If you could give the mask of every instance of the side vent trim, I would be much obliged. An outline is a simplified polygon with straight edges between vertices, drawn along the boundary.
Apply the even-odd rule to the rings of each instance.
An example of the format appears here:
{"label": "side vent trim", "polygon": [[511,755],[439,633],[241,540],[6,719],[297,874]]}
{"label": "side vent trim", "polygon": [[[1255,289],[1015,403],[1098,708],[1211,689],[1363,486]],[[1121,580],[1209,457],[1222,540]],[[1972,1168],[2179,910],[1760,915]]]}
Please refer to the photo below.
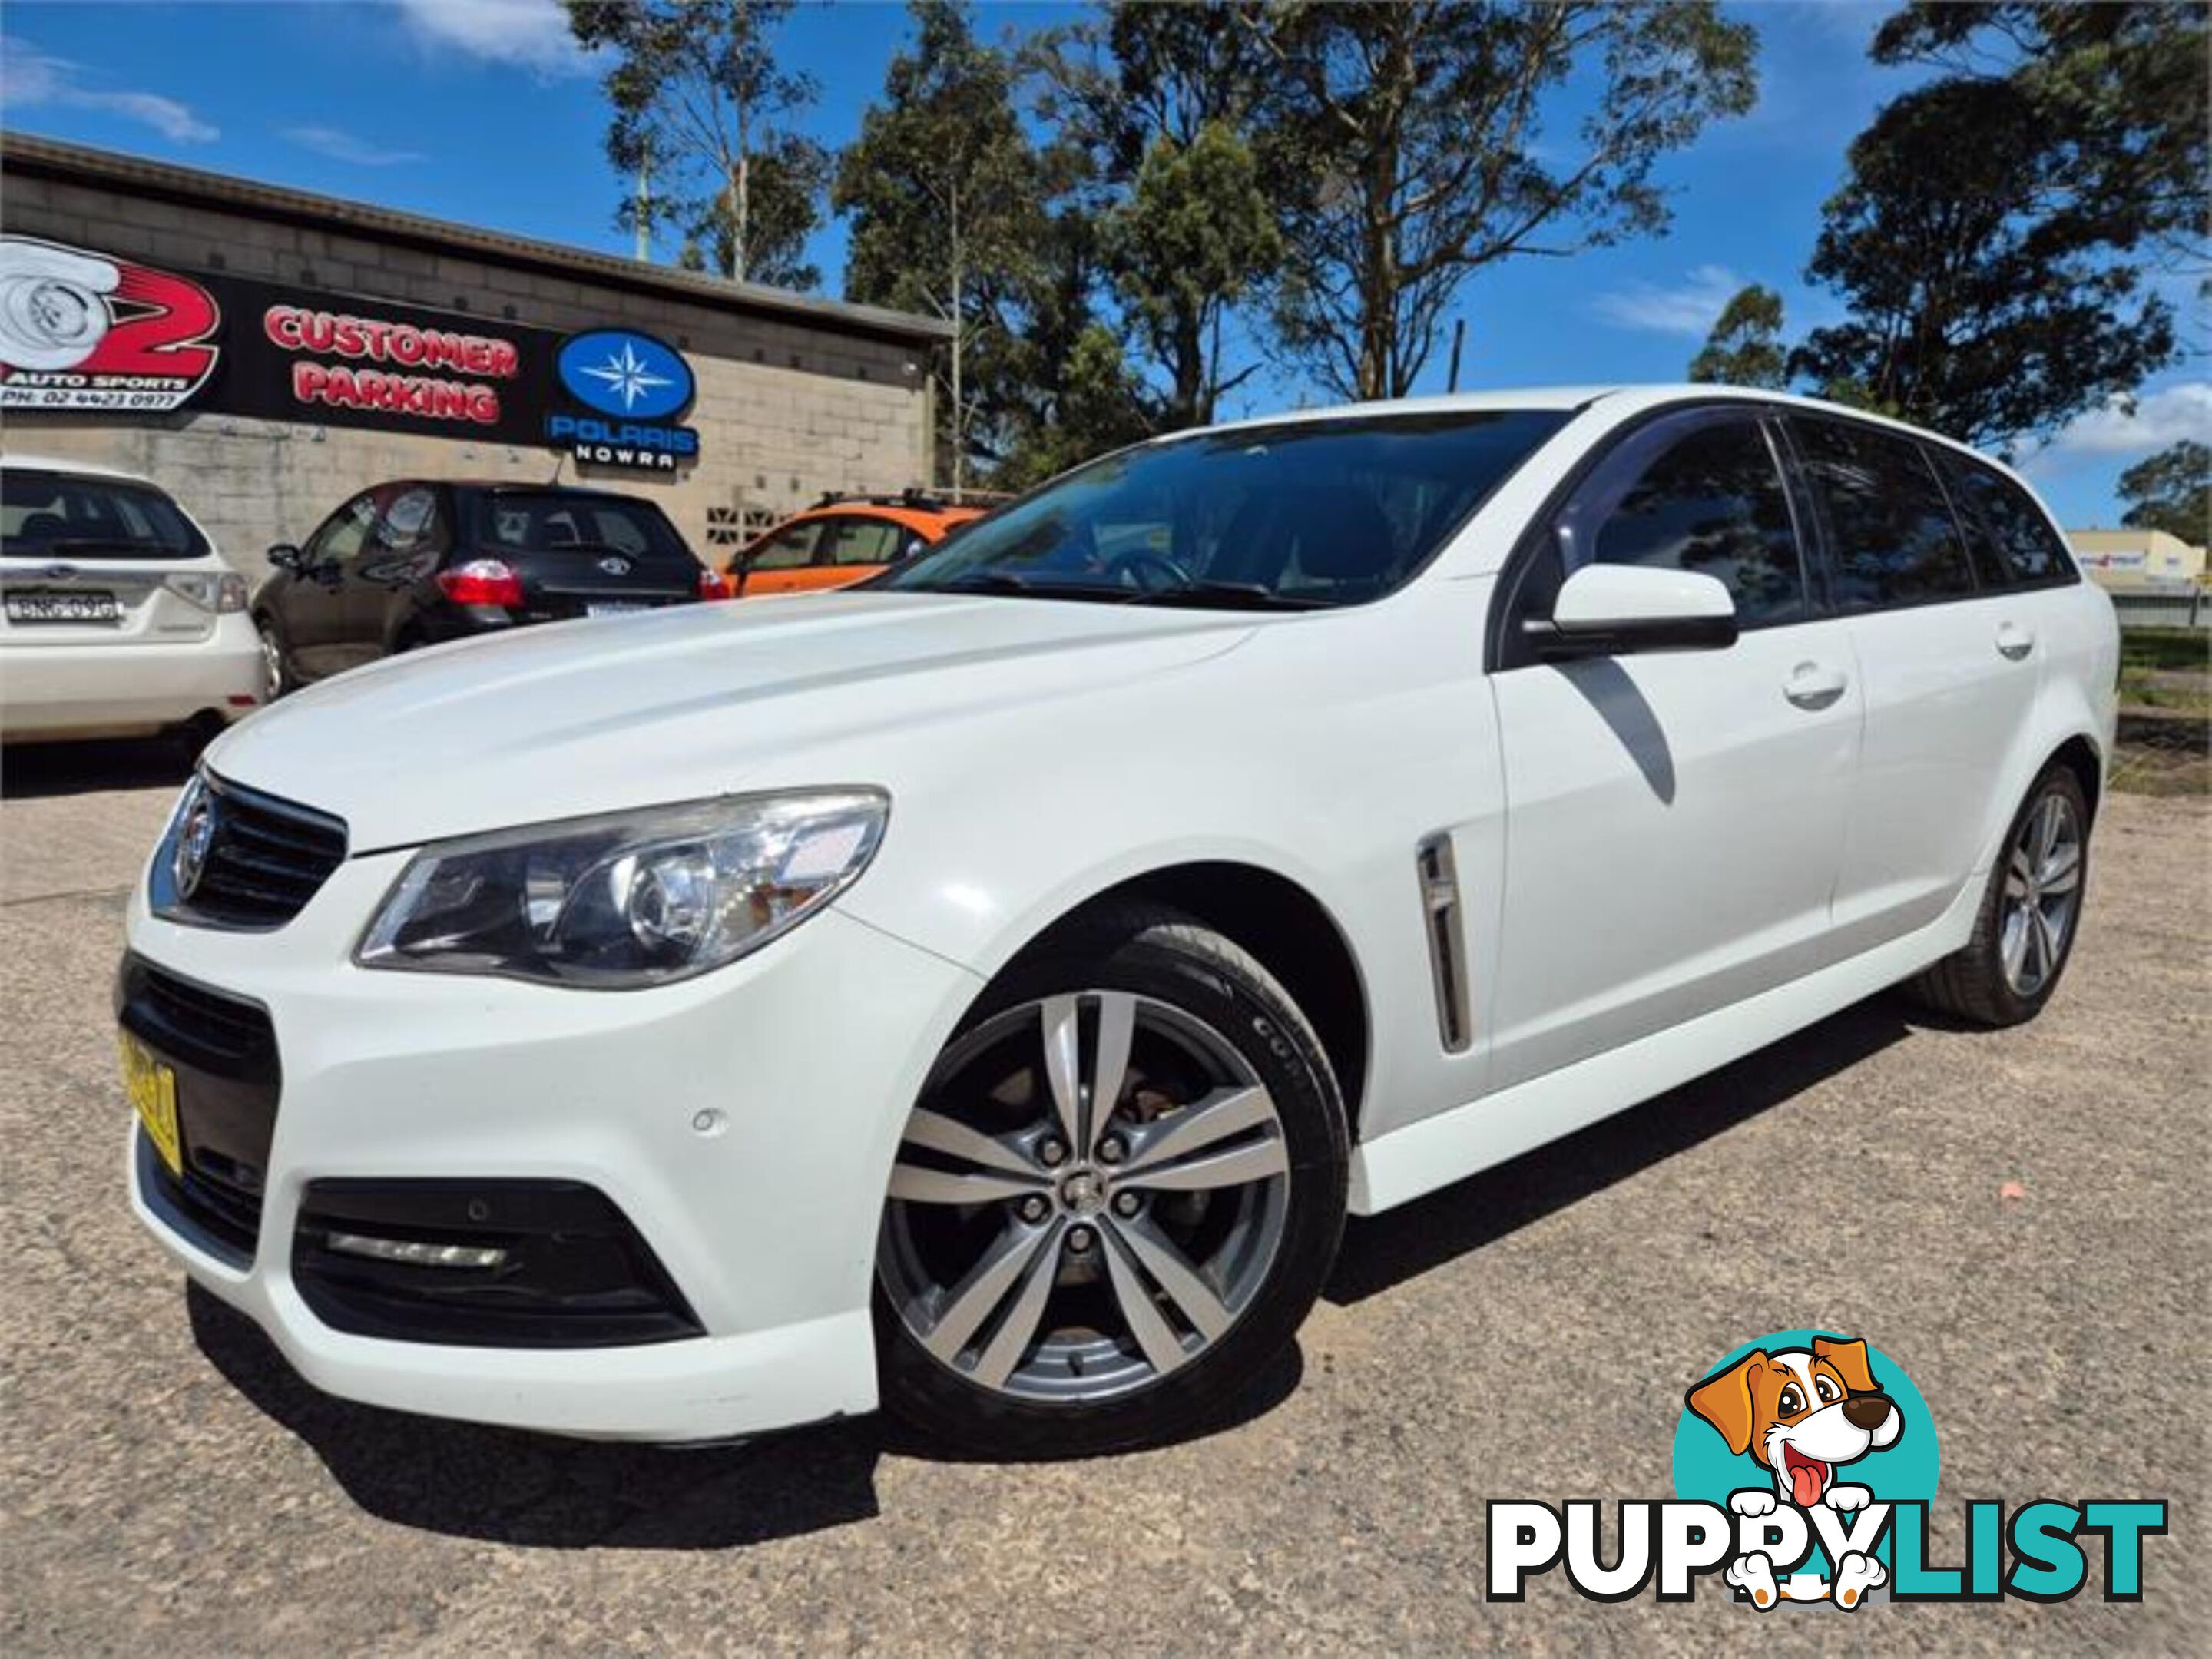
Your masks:
{"label": "side vent trim", "polygon": [[1417,866],[1441,1042],[1446,1052],[1461,1053],[1468,1048],[1472,1036],[1461,895],[1451,838],[1446,831],[1424,837],[1417,849]]}

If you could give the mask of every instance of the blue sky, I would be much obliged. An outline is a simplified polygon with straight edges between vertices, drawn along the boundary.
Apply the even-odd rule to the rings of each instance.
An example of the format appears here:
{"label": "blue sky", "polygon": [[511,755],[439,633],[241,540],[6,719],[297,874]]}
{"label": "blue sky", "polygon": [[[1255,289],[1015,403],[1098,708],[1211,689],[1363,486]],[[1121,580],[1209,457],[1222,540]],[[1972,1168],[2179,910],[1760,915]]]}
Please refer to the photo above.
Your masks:
{"label": "blue sky", "polygon": [[[551,0],[219,0],[152,5],[109,0],[8,0],[0,113],[8,126],[556,240],[627,252],[611,216],[622,188],[600,151],[605,115],[592,65],[576,56]],[[1799,282],[1825,198],[1841,179],[1845,147],[1881,102],[1911,84],[1911,74],[1869,64],[1863,46],[1887,4],[1852,0],[1768,0],[1733,8],[1761,31],[1760,106],[1663,164],[1676,216],[1670,235],[1566,259],[1517,260],[1477,276],[1460,298],[1468,331],[1462,386],[1678,379],[1728,294],[1753,279],[1782,289],[1793,331],[1835,315],[1833,301]],[[2116,520],[2112,482],[2132,459],[2212,425],[2212,391],[2200,361],[2159,377],[2132,416],[2106,410],[2082,418],[2027,465],[2063,518],[2075,526]],[[831,146],[850,140],[908,25],[898,6],[843,0],[802,6],[781,37],[784,59],[822,84],[808,126]],[[984,33],[1024,32],[1073,18],[1072,7],[1011,3],[981,9]],[[833,294],[842,278],[845,236],[832,223],[812,250]],[[1253,408],[1295,403],[1304,388],[1279,374],[1251,383]],[[1421,388],[1442,390],[1445,353],[1439,349]]]}

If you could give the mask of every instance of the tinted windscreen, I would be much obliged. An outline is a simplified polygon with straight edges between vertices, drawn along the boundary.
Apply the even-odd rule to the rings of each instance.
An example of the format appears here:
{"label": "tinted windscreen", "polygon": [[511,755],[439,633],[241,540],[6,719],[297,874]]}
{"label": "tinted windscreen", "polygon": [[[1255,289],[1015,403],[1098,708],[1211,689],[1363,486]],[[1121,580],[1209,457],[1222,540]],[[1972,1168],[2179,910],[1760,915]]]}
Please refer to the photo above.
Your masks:
{"label": "tinted windscreen", "polygon": [[2069,551],[2046,517],[2021,487],[1990,469],[1955,456],[1947,458],[1947,472],[1961,507],[1962,521],[1980,561],[1985,583],[1998,587],[2044,586],[2076,580],[2076,570]]}
{"label": "tinted windscreen", "polygon": [[1792,428],[1812,484],[1825,508],[1834,549],[1838,603],[1847,611],[1905,605],[1972,593],[1976,583],[1948,500],[1919,444],[1903,437],[1838,422],[1793,416]]}
{"label": "tinted windscreen", "polygon": [[1486,496],[1569,417],[1567,411],[1522,410],[1376,416],[1218,431],[1109,456],[965,528],[957,538],[880,579],[875,586],[902,590],[961,590],[1224,605],[1342,605],[1371,600],[1408,580]]}
{"label": "tinted windscreen", "polygon": [[478,499],[476,544],[487,550],[616,552],[634,557],[653,556],[691,558],[688,550],[659,510],[650,503],[613,497],[598,497],[550,492],[506,491],[485,495]]}
{"label": "tinted windscreen", "polygon": [[209,552],[208,544],[171,501],[156,489],[125,481],[11,467],[0,476],[0,550],[11,556],[67,559],[198,557]]}

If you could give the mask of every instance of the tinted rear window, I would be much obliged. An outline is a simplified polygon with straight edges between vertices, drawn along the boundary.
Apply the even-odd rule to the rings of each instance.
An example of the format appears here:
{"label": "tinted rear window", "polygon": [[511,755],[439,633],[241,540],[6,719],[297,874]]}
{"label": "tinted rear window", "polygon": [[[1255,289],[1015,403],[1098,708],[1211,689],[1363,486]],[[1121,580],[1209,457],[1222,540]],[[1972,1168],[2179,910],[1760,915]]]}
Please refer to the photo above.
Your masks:
{"label": "tinted rear window", "polygon": [[2067,583],[2079,579],[2070,552],[2045,515],[2021,487],[1991,469],[1957,456],[1946,456],[1946,471],[1960,505],[1962,526],[1973,545],[1986,584],[2002,587],[2026,587]]}
{"label": "tinted rear window", "polygon": [[580,554],[620,553],[628,556],[692,558],[688,548],[659,508],[649,502],[623,498],[543,492],[502,491],[478,497],[476,544],[483,550],[543,552],[572,550]]}
{"label": "tinted rear window", "polygon": [[210,551],[206,542],[170,500],[153,487],[116,479],[11,467],[0,475],[0,548],[8,556],[66,558],[198,558]]}
{"label": "tinted rear window", "polygon": [[1813,486],[1825,508],[1834,552],[1838,604],[1847,611],[1906,605],[1972,594],[1975,579],[1947,497],[1920,445],[1907,438],[1845,422],[1793,416],[1792,425]]}

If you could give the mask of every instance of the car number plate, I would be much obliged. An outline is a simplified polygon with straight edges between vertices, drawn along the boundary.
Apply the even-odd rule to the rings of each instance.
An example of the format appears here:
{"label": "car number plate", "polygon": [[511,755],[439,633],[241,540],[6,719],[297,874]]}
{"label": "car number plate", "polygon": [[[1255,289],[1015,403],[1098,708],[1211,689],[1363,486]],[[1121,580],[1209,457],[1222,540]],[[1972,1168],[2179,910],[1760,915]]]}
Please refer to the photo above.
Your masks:
{"label": "car number plate", "polygon": [[7,592],[4,599],[5,615],[9,622],[21,624],[96,623],[112,623],[121,621],[121,608],[115,592],[100,589],[79,592],[35,591]]}
{"label": "car number plate", "polygon": [[118,1032],[118,1044],[125,1093],[161,1160],[173,1176],[182,1175],[182,1149],[177,1109],[176,1074],[173,1067],[159,1060],[147,1047],[127,1031]]}
{"label": "car number plate", "polygon": [[600,617],[638,612],[650,608],[641,602],[590,602],[586,606],[586,614],[590,617]]}

